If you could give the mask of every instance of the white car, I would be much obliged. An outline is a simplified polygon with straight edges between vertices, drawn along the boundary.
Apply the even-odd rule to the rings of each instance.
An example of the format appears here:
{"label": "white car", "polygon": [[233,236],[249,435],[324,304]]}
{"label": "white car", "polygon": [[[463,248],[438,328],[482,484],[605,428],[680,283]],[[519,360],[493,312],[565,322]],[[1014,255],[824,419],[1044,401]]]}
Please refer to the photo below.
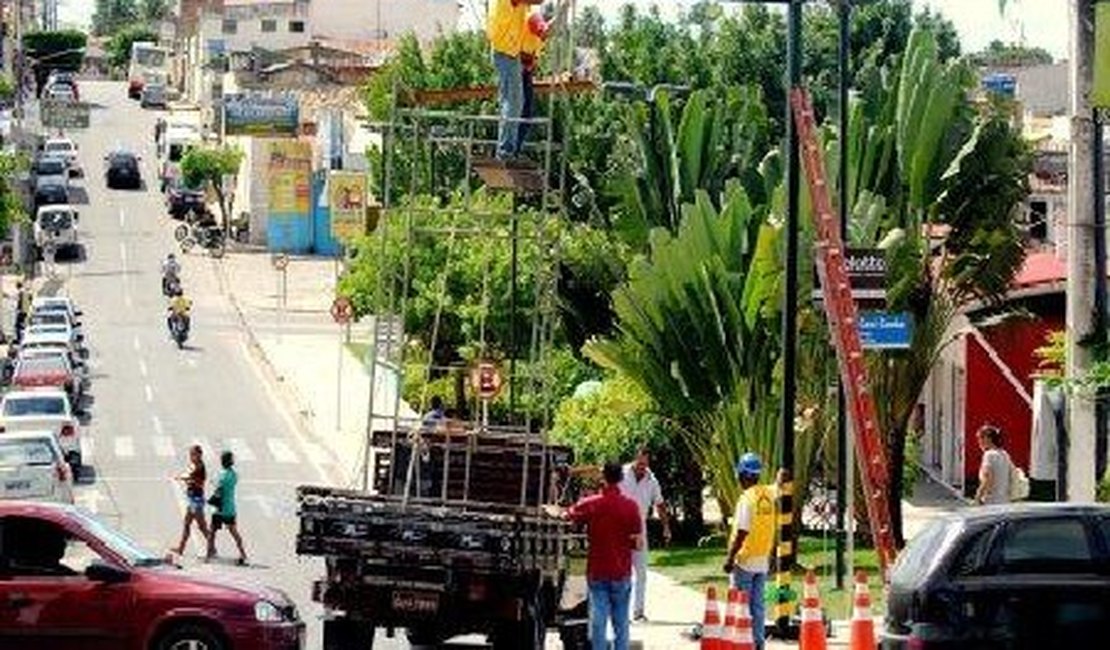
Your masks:
{"label": "white car", "polygon": [[76,175],[80,175],[80,168],[78,160],[78,146],[70,138],[64,137],[53,137],[45,140],[43,146],[44,155],[51,156],[55,156],[66,160],[69,167],[69,173],[71,176]]}
{"label": "white car", "polygon": [[16,432],[39,432],[46,431],[56,435],[65,460],[75,469],[81,465],[80,429],[78,421],[71,408],[69,399],[65,392],[54,389],[12,391],[6,394],[0,402],[0,433],[5,434]]}
{"label": "white car", "polygon": [[25,336],[37,336],[64,335],[68,337],[72,344],[73,349],[80,351],[84,349],[84,336],[67,321],[55,323],[36,322],[36,319],[33,317],[25,332]]}
{"label": "white car", "polygon": [[44,98],[48,100],[60,102],[76,102],[77,98],[72,86],[64,83],[54,83],[46,88],[43,94]]}
{"label": "white car", "polygon": [[73,337],[64,332],[55,332],[42,331],[34,333],[30,332],[25,333],[19,345],[21,352],[31,349],[54,349],[64,351],[74,359],[82,358],[80,347]]}
{"label": "white car", "polygon": [[77,225],[80,216],[74,206],[66,204],[58,205],[44,205],[39,208],[33,225],[35,244],[42,250],[52,247],[57,252],[63,249],[73,252],[78,244]]}
{"label": "white car", "polygon": [[69,175],[68,164],[65,158],[54,156],[42,155],[32,162],[31,171],[34,178],[34,188],[38,189],[48,186],[59,186],[69,189]]}
{"label": "white car", "polygon": [[33,299],[31,308],[32,314],[49,313],[62,313],[66,315],[71,323],[76,327],[80,327],[80,317],[84,314],[76,306],[70,298],[66,296],[40,296]]}
{"label": "white car", "polygon": [[74,504],[73,472],[66,461],[62,450],[54,434],[47,430],[0,435],[0,499],[48,501]]}

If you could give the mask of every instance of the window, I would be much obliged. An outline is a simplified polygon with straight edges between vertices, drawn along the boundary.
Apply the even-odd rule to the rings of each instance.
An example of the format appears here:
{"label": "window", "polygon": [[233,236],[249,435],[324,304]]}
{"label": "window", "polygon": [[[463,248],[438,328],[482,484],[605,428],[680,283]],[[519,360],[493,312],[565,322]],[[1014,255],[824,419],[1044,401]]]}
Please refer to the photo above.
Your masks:
{"label": "window", "polygon": [[294,20],[288,22],[288,31],[291,33],[301,33],[305,32],[305,25],[304,21],[300,20]]}
{"label": "window", "polygon": [[18,576],[43,577],[74,576],[82,574],[92,561],[102,559],[84,541],[74,537],[61,527],[51,522],[27,517],[8,517],[3,520],[0,558],[7,574]]}
{"label": "window", "polygon": [[269,33],[276,32],[277,27],[276,20],[272,19],[261,19],[261,31],[265,33]]}
{"label": "window", "polygon": [[987,567],[990,545],[995,527],[989,527],[980,531],[973,533],[965,539],[951,567],[950,575],[954,577],[982,575]]}
{"label": "window", "polygon": [[222,22],[222,33],[227,34],[237,34],[237,21],[233,19],[224,19]]}
{"label": "window", "polygon": [[1029,234],[1032,239],[1043,241],[1047,239],[1048,233],[1048,207],[1046,201],[1030,201],[1029,206]]}
{"label": "window", "polygon": [[1094,564],[1086,529],[1082,521],[1074,518],[1055,518],[1053,519],[1017,521],[1011,524],[1001,549],[1001,572],[1006,573],[1061,572],[1083,570],[1093,570]]}

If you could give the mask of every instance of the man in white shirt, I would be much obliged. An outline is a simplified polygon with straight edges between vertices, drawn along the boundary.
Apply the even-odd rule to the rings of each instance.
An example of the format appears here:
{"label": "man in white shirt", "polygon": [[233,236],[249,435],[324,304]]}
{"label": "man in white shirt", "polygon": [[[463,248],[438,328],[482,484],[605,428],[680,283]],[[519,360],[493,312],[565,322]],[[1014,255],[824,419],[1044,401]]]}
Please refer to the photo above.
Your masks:
{"label": "man in white shirt", "polygon": [[634,588],[633,619],[637,621],[646,621],[645,606],[648,549],[646,529],[646,523],[653,505],[662,523],[664,542],[669,544],[671,537],[669,515],[659,482],[651,471],[649,465],[649,455],[646,448],[640,448],[634,461],[624,466],[622,479],[619,485],[622,494],[633,500],[638,506],[644,527],[643,543],[639,550],[633,551],[633,582]]}

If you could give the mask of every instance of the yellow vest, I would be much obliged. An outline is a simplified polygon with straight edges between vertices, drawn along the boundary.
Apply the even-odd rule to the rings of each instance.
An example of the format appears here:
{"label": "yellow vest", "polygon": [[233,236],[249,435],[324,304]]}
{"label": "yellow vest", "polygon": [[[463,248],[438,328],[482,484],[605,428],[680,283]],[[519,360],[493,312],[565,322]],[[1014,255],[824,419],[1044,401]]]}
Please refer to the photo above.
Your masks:
{"label": "yellow vest", "polygon": [[[774,545],[775,533],[775,490],[769,485],[755,485],[745,490],[740,498],[746,502],[752,515],[749,529],[737,557],[739,562],[752,558],[759,558],[770,557]],[[731,539],[735,539],[739,530],[739,523],[734,516]]]}
{"label": "yellow vest", "polygon": [[487,35],[493,50],[502,54],[512,57],[517,57],[520,53],[525,31],[525,25],[529,5],[522,2],[514,7],[511,0],[495,0],[491,6],[487,24]]}

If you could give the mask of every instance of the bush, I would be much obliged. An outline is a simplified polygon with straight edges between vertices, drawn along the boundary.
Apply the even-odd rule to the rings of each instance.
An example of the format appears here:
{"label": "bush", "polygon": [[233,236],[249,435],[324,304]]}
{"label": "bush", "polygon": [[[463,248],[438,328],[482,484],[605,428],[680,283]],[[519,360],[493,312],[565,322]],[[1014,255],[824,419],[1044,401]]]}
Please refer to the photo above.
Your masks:
{"label": "bush", "polygon": [[668,426],[663,418],[652,411],[653,405],[649,397],[630,380],[619,376],[614,376],[605,380],[582,386],[580,393],[563,401],[557,410],[551,434],[553,441],[570,446],[575,452],[577,464],[598,464],[612,460],[626,460],[632,457],[640,445],[658,449],[669,445]]}

